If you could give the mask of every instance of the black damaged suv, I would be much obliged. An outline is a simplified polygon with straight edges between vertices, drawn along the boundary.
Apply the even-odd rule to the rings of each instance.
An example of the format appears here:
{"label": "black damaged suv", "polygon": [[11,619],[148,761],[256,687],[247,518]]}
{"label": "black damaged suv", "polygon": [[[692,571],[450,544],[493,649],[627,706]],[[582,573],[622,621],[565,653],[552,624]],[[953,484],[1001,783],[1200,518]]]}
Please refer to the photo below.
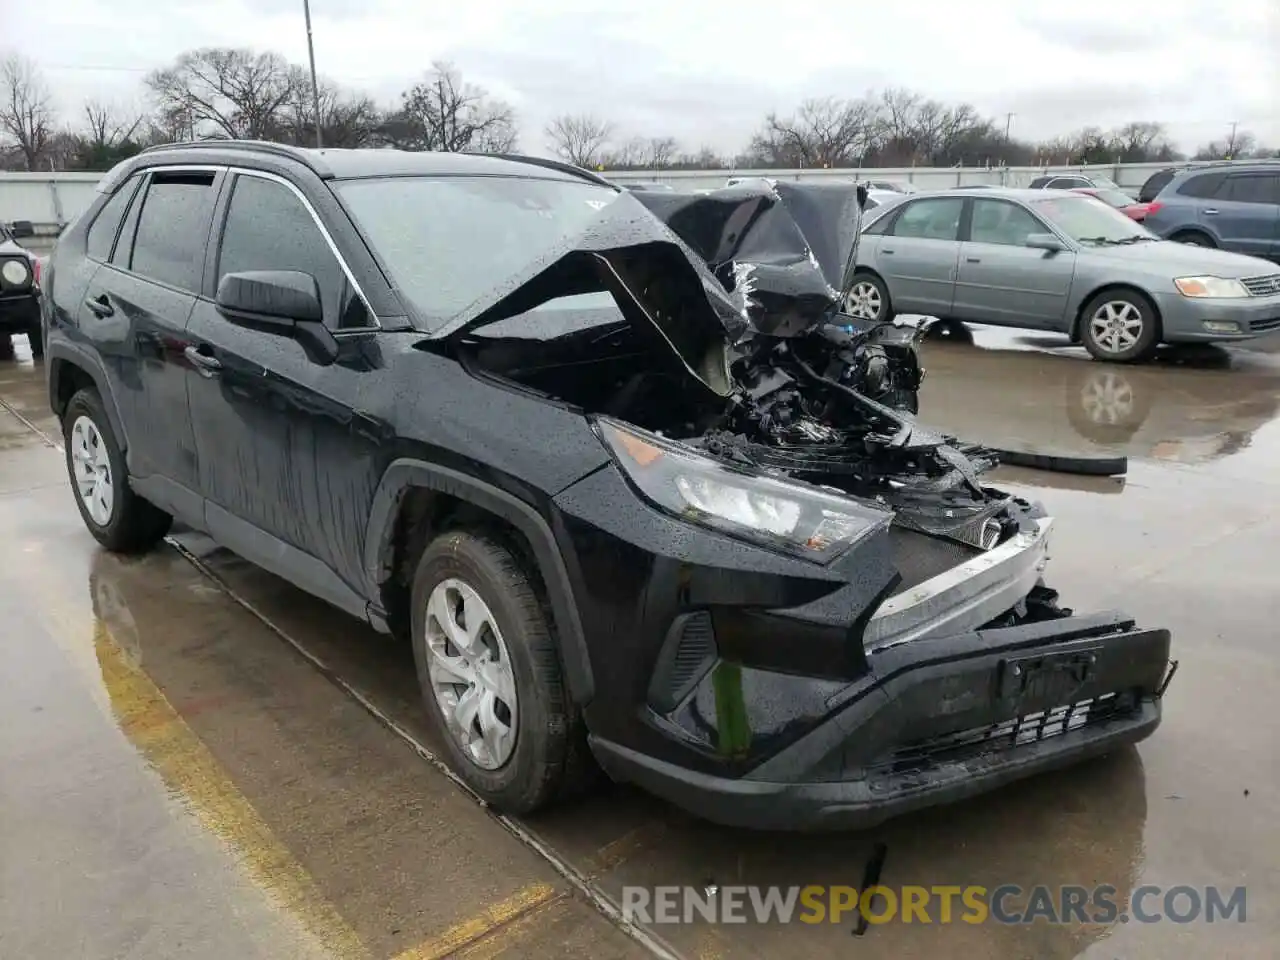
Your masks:
{"label": "black damaged suv", "polygon": [[484,798],[504,810],[530,812],[581,781],[594,764],[719,822],[785,828],[868,824],[908,809],[960,797],[1141,739],[1157,727],[1171,638],[1118,613],[1074,616],[1041,581],[1052,519],[1039,507],[982,484],[990,452],[920,428],[911,416],[920,373],[910,332],[887,324],[864,330],[835,309],[853,265],[863,192],[851,186],[745,185],[705,194],[626,192],[587,172],[541,160],[387,151],[308,151],[267,144],[218,142],[151,149],[109,172],[92,207],[63,234],[45,276],[49,399],[61,422],[77,506],[93,536],[112,551],[146,550],[164,537],[174,518],[377,628],[411,639],[425,702],[452,767]]}

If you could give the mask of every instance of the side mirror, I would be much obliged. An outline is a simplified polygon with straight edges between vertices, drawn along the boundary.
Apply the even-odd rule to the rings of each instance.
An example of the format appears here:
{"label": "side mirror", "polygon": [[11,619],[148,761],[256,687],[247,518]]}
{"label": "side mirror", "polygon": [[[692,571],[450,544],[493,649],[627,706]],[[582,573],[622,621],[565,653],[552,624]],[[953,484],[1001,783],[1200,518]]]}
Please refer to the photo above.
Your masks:
{"label": "side mirror", "polygon": [[15,239],[25,239],[35,236],[34,224],[28,220],[17,220],[11,222],[9,225],[10,232]]}
{"label": "side mirror", "polygon": [[1050,233],[1029,234],[1024,241],[1024,245],[1029,248],[1053,252],[1061,252],[1068,249],[1062,240],[1055,235]]}
{"label": "side mirror", "polygon": [[318,283],[310,274],[294,271],[247,271],[225,274],[219,282],[215,302],[216,309],[231,323],[269,334],[290,337],[297,340],[312,361],[324,365],[332,364],[338,357],[338,343],[324,323]]}

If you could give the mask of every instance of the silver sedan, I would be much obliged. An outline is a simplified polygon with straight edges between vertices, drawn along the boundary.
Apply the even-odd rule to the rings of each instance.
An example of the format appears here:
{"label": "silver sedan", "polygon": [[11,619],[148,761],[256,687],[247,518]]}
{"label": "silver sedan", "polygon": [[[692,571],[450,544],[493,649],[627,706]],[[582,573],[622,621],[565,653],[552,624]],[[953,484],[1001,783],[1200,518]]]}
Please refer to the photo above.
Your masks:
{"label": "silver sedan", "polygon": [[982,192],[955,190],[916,195],[868,212],[858,251],[857,271],[846,309],[860,319],[883,320],[897,313],[925,314],[949,319],[1065,333],[1099,359],[1130,363],[1148,358],[1162,342],[1245,340],[1280,329],[1280,267],[1262,259],[1160,240],[1142,226],[1092,196],[1055,191],[1000,188]]}

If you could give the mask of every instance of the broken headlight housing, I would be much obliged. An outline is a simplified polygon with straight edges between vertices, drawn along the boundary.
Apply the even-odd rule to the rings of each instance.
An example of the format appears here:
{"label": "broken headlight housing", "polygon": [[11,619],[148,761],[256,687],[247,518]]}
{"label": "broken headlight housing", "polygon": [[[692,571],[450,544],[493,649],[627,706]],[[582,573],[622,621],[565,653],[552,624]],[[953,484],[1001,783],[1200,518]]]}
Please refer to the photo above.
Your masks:
{"label": "broken headlight housing", "polygon": [[644,498],[663,511],[684,520],[816,562],[828,562],[860,540],[890,525],[892,512],[807,485],[746,471],[701,455],[686,445],[601,417],[595,427],[621,469]]}

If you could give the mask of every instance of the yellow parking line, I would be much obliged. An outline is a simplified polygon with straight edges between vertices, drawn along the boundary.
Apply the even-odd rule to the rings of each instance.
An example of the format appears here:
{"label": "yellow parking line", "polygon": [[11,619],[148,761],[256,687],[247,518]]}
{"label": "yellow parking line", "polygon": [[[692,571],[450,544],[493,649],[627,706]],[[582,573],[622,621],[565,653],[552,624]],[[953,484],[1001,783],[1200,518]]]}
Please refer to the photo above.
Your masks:
{"label": "yellow parking line", "polygon": [[528,886],[435,937],[395,956],[392,960],[439,960],[484,939],[486,945],[493,950],[508,945],[531,927],[532,923],[518,923],[554,900],[561,898],[551,884],[537,883]]}
{"label": "yellow parking line", "polygon": [[[173,796],[180,798],[204,828],[222,840],[251,878],[278,907],[294,918],[338,960],[366,960],[370,955],[356,934],[324,896],[310,876],[279,841],[205,745],[142,669],[130,662],[102,621],[92,618],[92,648],[109,707],[121,729],[161,778]],[[24,588],[57,644],[73,661],[81,660],[75,639],[86,628],[82,612],[50,586],[65,579],[45,564],[38,548],[24,551],[24,564],[4,563],[6,574]]]}

